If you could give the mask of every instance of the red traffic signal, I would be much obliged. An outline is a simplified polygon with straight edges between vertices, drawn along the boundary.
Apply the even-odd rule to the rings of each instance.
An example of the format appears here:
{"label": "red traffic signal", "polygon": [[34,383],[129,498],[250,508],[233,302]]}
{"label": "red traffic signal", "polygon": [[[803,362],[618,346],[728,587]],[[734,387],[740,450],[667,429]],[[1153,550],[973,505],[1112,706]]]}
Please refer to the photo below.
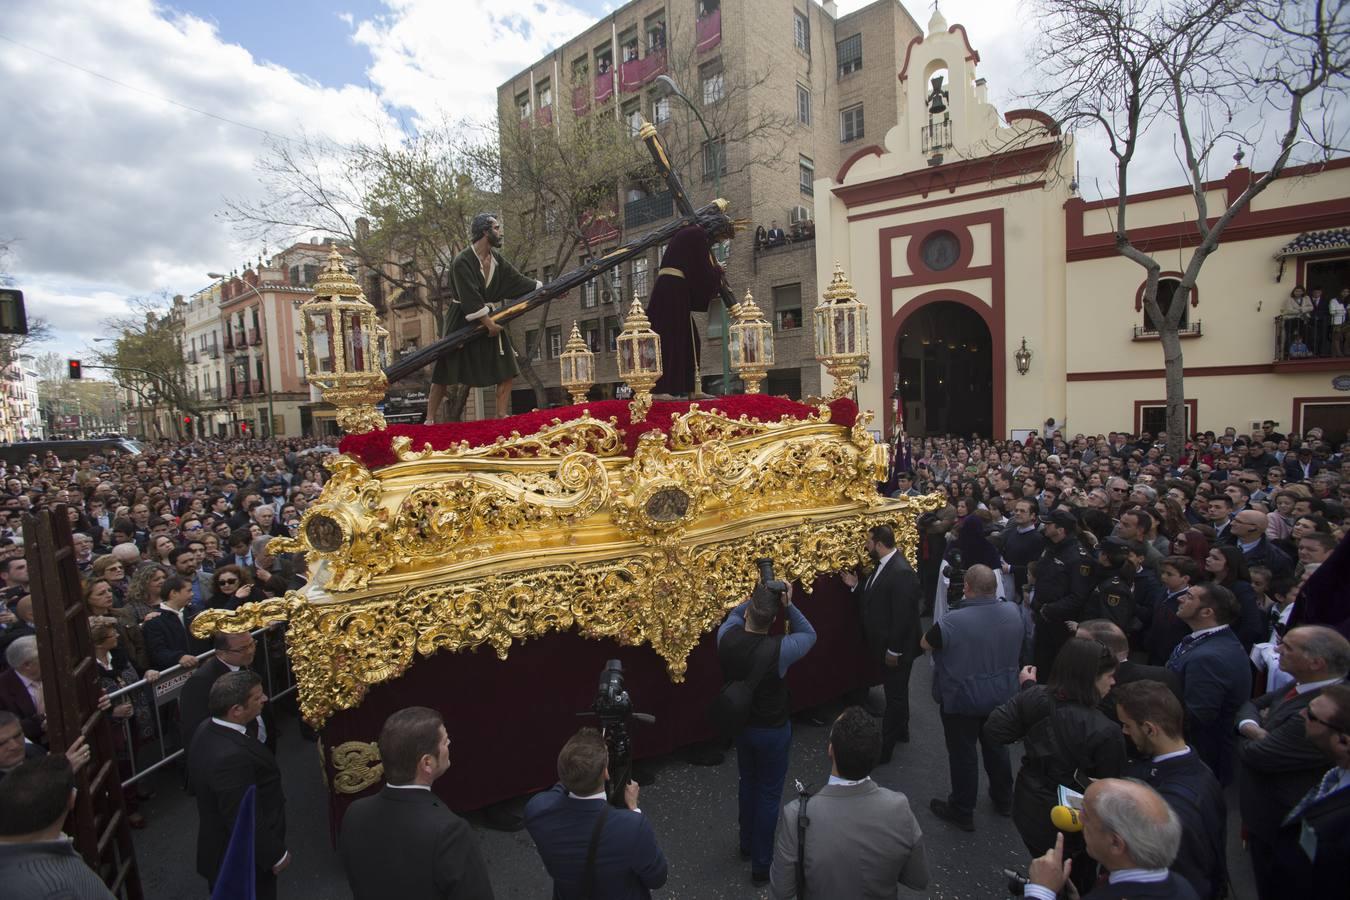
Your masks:
{"label": "red traffic signal", "polygon": [[185,426],[191,426],[192,422],[192,416],[183,416],[183,422]]}
{"label": "red traffic signal", "polygon": [[82,369],[80,360],[76,359],[68,359],[68,378],[74,380],[82,380]]}

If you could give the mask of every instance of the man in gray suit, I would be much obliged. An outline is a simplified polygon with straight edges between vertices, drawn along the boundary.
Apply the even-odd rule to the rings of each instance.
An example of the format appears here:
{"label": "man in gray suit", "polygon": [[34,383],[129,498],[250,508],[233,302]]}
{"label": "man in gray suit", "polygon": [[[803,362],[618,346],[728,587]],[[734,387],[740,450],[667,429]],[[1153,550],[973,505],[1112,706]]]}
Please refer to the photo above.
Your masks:
{"label": "man in gray suit", "polygon": [[[881,753],[881,732],[875,719],[860,706],[846,708],[831,728],[828,753],[833,765],[828,784],[804,800],[800,798],[784,807],[778,822],[770,878],[770,896],[776,900],[798,897],[896,898],[898,883],[919,891],[926,887],[929,878],[921,830],[905,795],[877,785],[869,776]],[[804,801],[809,824],[805,827],[804,892],[798,888],[799,818]]]}

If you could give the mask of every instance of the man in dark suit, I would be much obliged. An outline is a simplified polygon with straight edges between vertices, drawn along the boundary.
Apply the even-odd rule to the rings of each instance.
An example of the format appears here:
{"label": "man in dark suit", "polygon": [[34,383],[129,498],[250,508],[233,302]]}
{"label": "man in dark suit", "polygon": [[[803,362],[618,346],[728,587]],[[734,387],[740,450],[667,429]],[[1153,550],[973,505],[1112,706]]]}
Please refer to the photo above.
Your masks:
{"label": "man in dark suit", "polygon": [[[1106,646],[1119,661],[1115,674],[1115,687],[1100,701],[1099,710],[1114,722],[1121,723],[1117,713],[1117,689],[1126,684],[1145,680],[1161,682],[1180,700],[1181,696],[1181,685],[1176,675],[1164,667],[1137,663],[1130,660],[1128,639],[1118,625],[1108,619],[1094,619],[1078,623],[1075,637],[1095,640]],[[1130,758],[1139,758],[1139,749],[1133,745],[1127,734],[1126,743]]]}
{"label": "man in dark suit", "polygon": [[582,898],[617,900],[648,898],[667,881],[668,866],[650,823],[638,808],[639,787],[630,781],[623,792],[627,809],[613,809],[606,801],[605,786],[609,776],[607,744],[598,731],[586,727],[566,742],[557,760],[560,783],[531,799],[526,806],[525,823],[553,883],[555,900]]}
{"label": "man in dark suit", "polygon": [[1206,583],[1194,586],[1179,598],[1177,616],[1192,630],[1175,648],[1166,665],[1181,681],[1183,702],[1186,712],[1186,735],[1188,742],[1224,785],[1232,781],[1235,735],[1232,728],[1236,711],[1251,697],[1251,665],[1241,643],[1230,626],[1240,615],[1239,603],[1233,594],[1221,585]]}
{"label": "man in dark suit", "polygon": [[10,643],[5,652],[9,669],[0,674],[0,709],[13,713],[19,718],[24,735],[30,741],[46,748],[47,744],[45,704],[43,700],[42,676],[38,656],[36,636],[23,636]]}
{"label": "man in dark suit", "polygon": [[427,707],[412,707],[395,712],[386,721],[378,738],[386,785],[378,794],[355,801],[344,815],[337,847],[356,900],[383,900],[387,897],[415,900],[491,900],[493,892],[475,836],[465,821],[452,813],[432,791],[431,786],[449,767],[449,740],[441,714]]}
{"label": "man in dark suit", "polygon": [[1322,470],[1322,462],[1314,458],[1311,447],[1304,445],[1298,449],[1296,454],[1291,453],[1286,455],[1284,465],[1287,482],[1294,482],[1309,481]]}
{"label": "man in dark suit", "polygon": [[1237,715],[1240,804],[1258,892],[1263,899],[1281,896],[1286,888],[1274,877],[1274,849],[1281,822],[1298,801],[1317,784],[1326,768],[1322,751],[1306,736],[1302,712],[1325,687],[1342,682],[1350,668],[1350,641],[1326,626],[1307,626],[1290,629],[1279,641],[1279,667],[1296,679],[1293,688],[1276,690],[1243,705]]}
{"label": "man in dark suit", "polygon": [[866,643],[872,658],[882,666],[882,680],[886,701],[882,724],[882,752],[880,764],[890,763],[895,743],[909,741],[909,679],[914,660],[921,655],[922,632],[920,622],[921,598],[919,580],[902,553],[897,551],[893,529],[887,524],[872,527],[866,542],[866,550],[877,566],[864,582],[851,572],[842,573],[841,577],[858,599]]}
{"label": "man in dark suit", "polygon": [[199,823],[196,857],[197,870],[213,889],[220,872],[241,803],[249,786],[257,786],[254,833],[256,889],[259,900],[275,900],[277,887],[276,876],[288,866],[292,857],[286,848],[285,801],[279,768],[271,751],[247,734],[247,725],[257,719],[267,699],[258,675],[248,670],[223,674],[211,688],[208,701],[211,717],[194,736],[188,766],[190,783],[197,800]]}
{"label": "man in dark suit", "polygon": [[[1186,879],[1168,870],[1180,847],[1182,827],[1177,815],[1159,793],[1147,785],[1121,779],[1099,779],[1086,789],[1082,814],[1083,832],[1088,854],[1110,873],[1107,881],[1085,895],[1083,900],[1195,900],[1196,894]],[[1024,896],[1030,900],[1053,900],[1068,880],[1061,833],[1056,840],[1056,846],[1030,864]]]}
{"label": "man in dark suit", "polygon": [[1274,873],[1287,897],[1311,897],[1334,896],[1350,881],[1350,686],[1342,684],[1327,687],[1303,709],[1307,737],[1334,765],[1298,802],[1282,822],[1274,850]]}
{"label": "man in dark suit", "polygon": [[179,665],[189,669],[197,667],[198,663],[194,651],[197,640],[191,637],[188,629],[195,614],[187,608],[192,599],[192,584],[176,574],[165,579],[161,587],[161,602],[158,609],[160,614],[143,622],[141,629],[150,666],[157,670],[164,670]]}
{"label": "man in dark suit", "polygon": [[[250,670],[256,651],[256,642],[250,634],[216,632],[213,636],[214,657],[201,663],[181,689],[180,696],[180,717],[183,745],[189,757],[196,730],[209,718],[208,701],[211,688],[220,676],[233,671]],[[277,728],[270,706],[265,706],[260,717],[247,726],[249,733],[275,753]]]}
{"label": "man in dark suit", "polygon": [[1170,869],[1187,880],[1201,900],[1218,900],[1227,894],[1226,839],[1226,803],[1222,788],[1212,772],[1183,740],[1184,712],[1178,698],[1160,682],[1139,679],[1127,685],[1116,684],[1117,713],[1128,742],[1140,750],[1140,758],[1132,762],[1125,773],[1150,785],[1163,796],[1183,824],[1181,843]]}
{"label": "man in dark suit", "polygon": [[1256,510],[1246,509],[1237,513],[1230,526],[1230,532],[1241,550],[1250,567],[1261,566],[1270,569],[1274,577],[1291,576],[1294,570],[1293,560],[1277,547],[1272,544],[1266,535],[1270,517],[1266,513]]}

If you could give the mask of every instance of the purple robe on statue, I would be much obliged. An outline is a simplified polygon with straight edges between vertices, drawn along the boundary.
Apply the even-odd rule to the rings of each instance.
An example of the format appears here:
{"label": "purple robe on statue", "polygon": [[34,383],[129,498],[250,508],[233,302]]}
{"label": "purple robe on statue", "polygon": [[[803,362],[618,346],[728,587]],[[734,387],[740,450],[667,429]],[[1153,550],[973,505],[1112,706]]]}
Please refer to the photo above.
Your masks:
{"label": "purple robe on statue", "polygon": [[1307,580],[1296,599],[1288,624],[1290,628],[1302,625],[1319,624],[1334,628],[1350,640],[1350,536],[1347,536]]}
{"label": "purple robe on statue", "polygon": [[688,394],[695,392],[694,376],[697,365],[700,343],[690,312],[707,312],[711,300],[718,297],[723,280],[723,271],[711,255],[709,238],[702,227],[688,226],[678,231],[670,241],[663,256],[646,312],[652,328],[661,338],[663,374],[654,387],[655,393]]}

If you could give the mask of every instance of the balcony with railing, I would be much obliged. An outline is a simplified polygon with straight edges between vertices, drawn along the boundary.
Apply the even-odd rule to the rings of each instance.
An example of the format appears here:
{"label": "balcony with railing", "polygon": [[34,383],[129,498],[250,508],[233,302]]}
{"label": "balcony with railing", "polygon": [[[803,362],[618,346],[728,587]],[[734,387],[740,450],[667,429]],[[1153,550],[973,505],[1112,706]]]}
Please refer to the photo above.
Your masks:
{"label": "balcony with railing", "polygon": [[260,333],[258,328],[250,328],[248,332],[248,342],[250,346],[258,346],[261,342]]}
{"label": "balcony with railing", "polygon": [[669,190],[626,202],[624,210],[624,222],[626,228],[633,229],[656,222],[674,215],[673,199]]}
{"label": "balcony with railing", "polygon": [[[1159,339],[1159,330],[1149,322],[1144,324],[1133,326],[1133,341],[1150,341]],[[1203,336],[1202,323],[1200,319],[1187,323],[1182,323],[1179,328],[1179,337],[1183,339],[1197,338]]]}
{"label": "balcony with railing", "polygon": [[553,112],[551,104],[538,109],[535,114],[535,121],[537,125],[548,127],[553,124]]}
{"label": "balcony with railing", "polygon": [[614,73],[612,69],[611,70],[597,74],[594,84],[594,99],[597,104],[604,104],[613,96],[615,84]]}
{"label": "balcony with railing", "polygon": [[572,90],[572,110],[575,115],[584,115],[589,112],[591,100],[592,86],[588,80],[583,83],[575,85]]}
{"label": "balcony with railing", "polygon": [[231,331],[227,328],[224,333],[223,342],[223,347],[226,352],[230,352],[234,350],[234,345]]}
{"label": "balcony with railing", "polygon": [[924,155],[938,154],[953,146],[952,129],[950,118],[939,121],[932,121],[921,129],[921,137],[922,151]]}
{"label": "balcony with railing", "polygon": [[241,329],[235,333],[234,342],[234,348],[238,351],[243,351],[248,346],[245,332]]}
{"label": "balcony with railing", "polygon": [[696,35],[697,49],[699,53],[707,52],[720,44],[721,38],[721,18],[720,7],[708,13],[696,21]]}
{"label": "balcony with railing", "polygon": [[1277,371],[1319,371],[1342,370],[1350,368],[1350,325],[1332,323],[1330,317],[1315,317],[1309,314],[1287,313],[1274,318],[1275,363]]}
{"label": "balcony with railing", "polygon": [[620,90],[625,93],[633,93],[638,91],[657,77],[667,71],[667,56],[666,49],[651,50],[647,56],[622,63],[620,67]]}
{"label": "balcony with railing", "polygon": [[251,384],[252,394],[263,394],[263,385],[261,379],[252,379]]}
{"label": "balcony with railing", "polygon": [[191,349],[187,355],[187,362],[192,365],[197,364],[199,360],[198,355],[198,351],[195,349]]}

